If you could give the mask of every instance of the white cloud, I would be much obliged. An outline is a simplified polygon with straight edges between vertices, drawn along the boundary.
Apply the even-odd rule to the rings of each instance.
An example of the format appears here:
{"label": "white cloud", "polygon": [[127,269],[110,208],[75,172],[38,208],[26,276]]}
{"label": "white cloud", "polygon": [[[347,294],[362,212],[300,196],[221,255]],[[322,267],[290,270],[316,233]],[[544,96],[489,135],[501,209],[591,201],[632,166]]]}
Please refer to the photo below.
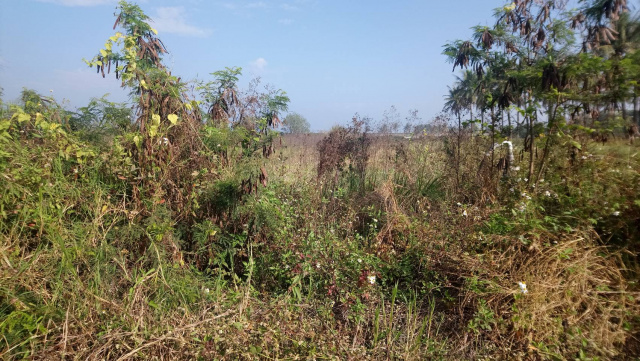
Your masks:
{"label": "white cloud", "polygon": [[293,23],[293,20],[291,19],[280,19],[277,21],[281,24],[285,25],[289,25]]}
{"label": "white cloud", "polygon": [[83,6],[85,7],[101,5],[115,3],[115,0],[38,0],[36,1],[47,3],[51,3],[64,6],[72,7],[79,6]]}
{"label": "white cloud", "polygon": [[263,72],[266,67],[268,63],[267,62],[264,58],[260,57],[250,63],[252,69],[255,73],[259,73]]}
{"label": "white cloud", "polygon": [[296,11],[300,9],[296,6],[285,3],[280,5],[281,8],[286,11]]}
{"label": "white cloud", "polygon": [[266,3],[262,1],[257,1],[259,2],[252,2],[245,5],[245,7],[250,9],[261,8],[266,8],[268,7]]}
{"label": "white cloud", "polygon": [[228,9],[233,10],[237,9],[237,5],[233,3],[223,3],[221,4],[224,8]]}
{"label": "white cloud", "polygon": [[153,24],[154,28],[160,32],[170,33],[188,36],[205,37],[211,34],[211,29],[201,28],[188,24],[186,19],[184,7],[180,6],[178,7],[163,7],[157,8],[155,16],[152,16]]}

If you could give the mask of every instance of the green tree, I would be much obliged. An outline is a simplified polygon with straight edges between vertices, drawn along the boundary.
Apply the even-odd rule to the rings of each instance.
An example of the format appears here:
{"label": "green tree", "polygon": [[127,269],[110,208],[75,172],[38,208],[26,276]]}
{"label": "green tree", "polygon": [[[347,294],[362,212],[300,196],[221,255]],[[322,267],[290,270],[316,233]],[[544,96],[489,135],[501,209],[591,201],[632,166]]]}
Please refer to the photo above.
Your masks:
{"label": "green tree", "polygon": [[288,114],[283,121],[284,126],[283,131],[287,133],[295,134],[308,133],[310,132],[310,125],[306,118],[298,113],[293,112]]}

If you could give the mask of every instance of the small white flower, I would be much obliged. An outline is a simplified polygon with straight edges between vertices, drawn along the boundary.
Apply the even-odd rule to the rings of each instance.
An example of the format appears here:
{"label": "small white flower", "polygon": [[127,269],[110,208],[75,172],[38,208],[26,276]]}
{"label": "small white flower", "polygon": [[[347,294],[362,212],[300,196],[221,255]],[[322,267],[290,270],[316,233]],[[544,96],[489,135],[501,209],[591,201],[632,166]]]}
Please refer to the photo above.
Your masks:
{"label": "small white flower", "polygon": [[377,223],[379,221],[377,219],[373,218],[374,223]]}
{"label": "small white flower", "polygon": [[587,156],[582,156],[581,158],[582,160],[586,160],[587,158]]}
{"label": "small white flower", "polygon": [[316,268],[319,269],[320,269],[320,263],[316,263]]}
{"label": "small white flower", "polygon": [[524,212],[526,209],[526,205],[525,203],[521,203],[518,207],[518,209],[520,212]]}
{"label": "small white flower", "polygon": [[217,144],[217,147],[221,147],[221,144]]}
{"label": "small white flower", "polygon": [[611,214],[614,216],[619,216],[620,214],[620,212],[619,211],[615,211]]}
{"label": "small white flower", "polygon": [[544,179],[540,179],[539,183],[540,181],[540,183],[544,183],[545,180]]}
{"label": "small white flower", "polygon": [[369,283],[372,285],[374,285],[376,281],[376,276],[374,275],[369,275],[367,278]]}
{"label": "small white flower", "polygon": [[459,202],[457,202],[457,206],[461,206],[463,205]]}
{"label": "small white flower", "polygon": [[533,199],[528,195],[527,195],[524,197],[528,200],[529,200]]}
{"label": "small white flower", "polygon": [[524,178],[524,182],[528,182],[528,178]]}
{"label": "small white flower", "polygon": [[468,217],[466,216],[468,215],[466,210],[464,210],[462,214],[464,217]]}
{"label": "small white flower", "polygon": [[546,197],[550,197],[551,195],[550,190],[549,192],[548,190],[544,192],[544,194]]}
{"label": "small white flower", "polygon": [[516,167],[512,168],[516,171],[519,171],[520,169],[519,165],[518,167]]}
{"label": "small white flower", "polygon": [[163,137],[162,140],[163,145],[165,145],[165,146],[169,144],[169,139],[165,137]]}
{"label": "small white flower", "polygon": [[518,285],[522,294],[526,294],[528,293],[527,286],[525,282],[517,282]]}
{"label": "small white flower", "polygon": [[362,259],[358,258],[357,261],[358,263],[362,263]]}
{"label": "small white flower", "polygon": [[205,294],[209,294],[210,293],[210,289],[208,288],[204,288],[204,290]]}
{"label": "small white flower", "polygon": [[510,190],[511,193],[515,193],[515,188],[511,187]]}

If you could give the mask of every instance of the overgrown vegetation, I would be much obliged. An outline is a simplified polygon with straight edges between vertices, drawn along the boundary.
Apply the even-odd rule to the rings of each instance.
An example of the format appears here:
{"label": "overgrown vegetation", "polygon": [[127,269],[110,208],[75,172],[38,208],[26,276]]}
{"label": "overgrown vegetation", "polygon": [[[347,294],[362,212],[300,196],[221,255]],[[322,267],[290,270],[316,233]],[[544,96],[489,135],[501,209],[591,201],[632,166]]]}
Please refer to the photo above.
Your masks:
{"label": "overgrown vegetation", "polygon": [[[50,98],[25,89],[20,104],[0,103],[0,356],[5,359],[183,359],[187,360],[232,359],[632,359],[640,357],[639,253],[640,249],[640,156],[638,145],[621,138],[639,112],[628,113],[627,104],[637,105],[638,56],[637,25],[621,1],[586,1],[579,12],[562,13],[558,2],[519,1],[497,10],[497,27],[476,29],[476,41],[451,43],[445,50],[457,66],[472,66],[452,89],[446,107],[455,120],[453,127],[444,113],[428,126],[418,126],[416,112],[408,123],[424,132],[410,138],[373,134],[367,120],[356,115],[348,126],[335,128],[323,136],[292,134],[281,138],[277,128],[290,100],[285,92],[253,82],[246,91],[237,86],[243,70],[232,67],[212,73],[213,80],[197,82],[195,95],[162,64],[164,46],[139,6],[120,1],[115,33],[89,64],[104,76],[113,73],[131,93],[135,108],[98,98],[72,113]],[[622,52],[606,52],[624,39],[617,27],[629,26]],[[399,130],[399,116],[390,111],[388,134]],[[573,47],[576,39],[584,39],[585,51]],[[441,129],[443,134],[429,135],[427,129]],[[514,124],[501,124],[513,114]]]}

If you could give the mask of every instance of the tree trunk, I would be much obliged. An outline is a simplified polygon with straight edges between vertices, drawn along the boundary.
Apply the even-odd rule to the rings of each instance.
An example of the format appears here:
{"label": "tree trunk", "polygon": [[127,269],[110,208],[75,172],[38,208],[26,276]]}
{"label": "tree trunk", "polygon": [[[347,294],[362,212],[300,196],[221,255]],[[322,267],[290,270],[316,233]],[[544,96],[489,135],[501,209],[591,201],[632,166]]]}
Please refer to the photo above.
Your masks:
{"label": "tree trunk", "polygon": [[493,181],[494,165],[494,159],[495,149],[494,151],[493,147],[495,144],[495,118],[494,107],[492,104],[491,109],[491,142],[492,146],[491,159],[491,163],[490,172],[491,178]]}
{"label": "tree trunk", "polygon": [[475,130],[475,123],[473,121],[473,106],[470,106],[469,108],[470,114],[470,119],[471,131],[472,137]]}
{"label": "tree trunk", "polygon": [[511,115],[510,110],[507,111],[508,123],[508,136],[511,140],[512,132]]}
{"label": "tree trunk", "polygon": [[[534,136],[533,132],[534,126],[534,119],[533,114],[527,114],[528,118],[528,132],[530,139],[530,147],[529,151],[530,153],[529,158],[529,162],[528,179],[531,179],[533,175],[534,169],[534,148],[535,150],[534,141]],[[527,103],[525,100],[525,107],[527,107]]]}
{"label": "tree trunk", "polygon": [[638,93],[637,90],[633,96],[633,119],[635,120],[636,124],[640,126],[640,113],[638,113]]}
{"label": "tree trunk", "polygon": [[461,135],[461,116],[459,111],[458,114],[458,126],[457,145],[457,149],[456,170],[456,189],[459,189],[459,185],[460,181],[459,177],[460,163],[460,157]]}

